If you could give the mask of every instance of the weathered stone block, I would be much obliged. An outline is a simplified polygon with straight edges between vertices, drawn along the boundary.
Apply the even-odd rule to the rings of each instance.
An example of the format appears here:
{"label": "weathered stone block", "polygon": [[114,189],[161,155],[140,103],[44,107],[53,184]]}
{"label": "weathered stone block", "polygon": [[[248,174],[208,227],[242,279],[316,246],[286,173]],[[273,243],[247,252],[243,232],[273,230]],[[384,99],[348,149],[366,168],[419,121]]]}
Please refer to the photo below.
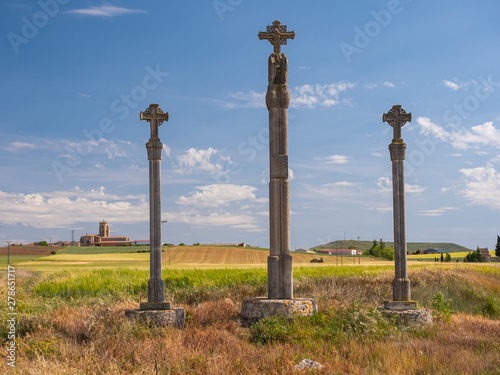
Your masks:
{"label": "weathered stone block", "polygon": [[164,310],[141,310],[137,309],[131,310],[125,310],[125,316],[129,319],[150,324],[150,325],[161,326],[169,326],[184,327],[185,323],[185,312],[183,308],[174,308],[176,309]]}
{"label": "weathered stone block", "polygon": [[410,327],[419,326],[424,325],[431,324],[433,320],[431,311],[425,309],[411,310],[391,310],[381,309],[383,314],[391,319],[395,319],[397,324],[401,324]]}
{"label": "weathered stone block", "polygon": [[316,312],[317,312],[317,302],[313,299],[299,298],[301,299],[270,299],[258,297],[256,298],[247,298],[243,300],[241,314],[242,322],[246,325],[250,325],[267,316],[283,316],[290,319],[299,316],[310,316]]}
{"label": "weathered stone block", "polygon": [[417,308],[417,302],[415,301],[384,301],[384,309],[389,310],[395,310],[399,311],[410,310],[416,310]]}
{"label": "weathered stone block", "polygon": [[140,305],[140,309],[141,311],[150,310],[169,310],[171,309],[171,305],[170,301],[164,301],[166,302],[161,302],[157,303],[153,302],[141,302]]}

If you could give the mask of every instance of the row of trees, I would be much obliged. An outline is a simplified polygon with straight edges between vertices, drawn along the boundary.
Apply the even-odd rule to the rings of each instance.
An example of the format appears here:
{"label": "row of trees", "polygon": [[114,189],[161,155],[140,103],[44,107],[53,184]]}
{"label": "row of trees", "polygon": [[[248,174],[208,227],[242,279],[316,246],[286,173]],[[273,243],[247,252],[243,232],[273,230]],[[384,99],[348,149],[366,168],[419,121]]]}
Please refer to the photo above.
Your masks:
{"label": "row of trees", "polygon": [[371,255],[377,257],[383,258],[389,260],[394,260],[394,248],[390,247],[390,248],[385,246],[385,244],[381,238],[379,244],[374,238],[372,247],[364,252],[363,251],[363,255]]}

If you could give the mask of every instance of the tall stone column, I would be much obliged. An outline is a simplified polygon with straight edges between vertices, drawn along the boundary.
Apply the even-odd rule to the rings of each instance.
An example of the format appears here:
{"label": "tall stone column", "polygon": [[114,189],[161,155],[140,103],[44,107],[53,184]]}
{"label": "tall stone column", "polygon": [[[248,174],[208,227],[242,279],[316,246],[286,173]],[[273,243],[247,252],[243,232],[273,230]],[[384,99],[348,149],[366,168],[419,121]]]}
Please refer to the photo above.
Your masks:
{"label": "tall stone column", "polygon": [[163,146],[159,139],[154,139],[152,137],[146,145],[149,163],[150,209],[150,278],[148,282],[148,303],[160,303],[164,302],[164,281],[162,278],[162,254],[161,229],[161,157]]}
{"label": "tall stone column", "polygon": [[274,21],[272,26],[267,26],[267,32],[259,32],[259,39],[267,39],[274,47],[274,52],[270,55],[268,63],[268,88],[266,98],[266,104],[269,111],[269,132],[270,170],[269,199],[270,239],[270,254],[268,258],[268,298],[247,298],[243,300],[241,315],[244,324],[251,324],[266,316],[279,315],[291,318],[297,315],[310,315],[318,310],[316,301],[311,299],[294,299],[293,290],[293,275],[292,258],[290,251],[289,191],[288,170],[287,119],[287,111],[290,101],[290,96],[287,84],[288,64],[288,59],[280,49],[281,45],[287,44],[287,39],[295,39],[295,33],[287,31],[287,26],[281,25],[280,21]]}
{"label": "tall stone column", "polygon": [[411,120],[411,113],[406,113],[401,107],[401,105],[395,105],[388,113],[383,115],[383,122],[388,122],[389,125],[393,127],[394,134],[392,142],[389,147],[392,164],[393,198],[394,241],[395,265],[395,277],[393,281],[393,303],[387,302],[385,307],[391,306],[400,305],[406,308],[412,308],[416,307],[416,303],[411,300],[410,285],[410,281],[407,276],[407,255],[406,232],[405,201],[405,186],[404,165],[406,146],[401,136],[401,127]]}
{"label": "tall stone column", "polygon": [[164,113],[157,104],[151,104],[149,108],[145,111],[140,113],[140,119],[150,122],[151,128],[151,136],[146,146],[149,163],[149,190],[150,212],[150,278],[148,282],[148,302],[140,302],[140,308],[133,310],[125,310],[125,316],[128,318],[163,326],[167,325],[184,326],[185,320],[185,314],[184,309],[180,308],[172,309],[170,301],[165,301],[165,290],[164,281],[162,277],[162,253],[161,230],[161,158],[163,146],[159,139],[158,128],[164,121],[168,121],[168,113]]}
{"label": "tall stone column", "polygon": [[276,299],[293,299],[293,275],[292,258],[290,254],[289,190],[288,167],[287,122],[287,110],[290,100],[290,96],[287,84],[287,66],[288,60],[284,53],[278,57],[274,52],[269,59],[269,83],[266,98],[266,102],[269,113],[269,140],[270,162],[269,207],[270,233],[270,255],[268,259],[268,297]]}

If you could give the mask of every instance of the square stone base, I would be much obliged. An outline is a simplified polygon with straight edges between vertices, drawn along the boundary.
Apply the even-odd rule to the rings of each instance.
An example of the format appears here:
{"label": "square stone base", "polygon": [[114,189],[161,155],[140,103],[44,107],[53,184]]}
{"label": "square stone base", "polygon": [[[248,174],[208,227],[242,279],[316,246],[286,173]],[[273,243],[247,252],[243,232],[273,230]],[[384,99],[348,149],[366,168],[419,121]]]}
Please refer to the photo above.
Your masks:
{"label": "square stone base", "polygon": [[389,310],[403,311],[408,310],[416,310],[417,308],[417,302],[415,301],[384,301],[384,309]]}
{"label": "square stone base", "polygon": [[317,302],[313,299],[278,299],[256,298],[245,298],[242,303],[241,317],[243,325],[248,326],[267,316],[283,316],[290,319],[296,316],[310,316],[316,312],[317,312]]}
{"label": "square stone base", "polygon": [[411,327],[427,325],[432,323],[433,319],[431,311],[424,309],[400,310],[390,310],[383,308],[385,309],[380,309],[384,315],[391,319],[395,319],[396,324],[401,324],[407,327]]}
{"label": "square stone base", "polygon": [[169,326],[184,327],[185,323],[185,312],[183,308],[173,308],[175,309],[161,310],[153,310],[149,309],[143,310],[139,309],[129,310],[125,310],[125,315],[128,319],[146,323],[151,325],[160,326]]}

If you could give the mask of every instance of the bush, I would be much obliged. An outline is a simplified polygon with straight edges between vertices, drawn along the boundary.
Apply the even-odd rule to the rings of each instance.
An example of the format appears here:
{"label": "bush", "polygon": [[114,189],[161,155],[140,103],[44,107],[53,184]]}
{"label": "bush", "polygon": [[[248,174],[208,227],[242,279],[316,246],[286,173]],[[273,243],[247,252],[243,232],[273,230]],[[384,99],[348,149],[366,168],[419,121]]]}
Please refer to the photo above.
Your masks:
{"label": "bush", "polygon": [[370,255],[381,258],[386,259],[391,261],[394,260],[394,248],[389,248],[385,246],[385,244],[381,238],[380,240],[380,245],[375,239],[371,248],[363,253],[363,255]]}
{"label": "bush", "polygon": [[464,262],[483,262],[484,260],[484,259],[480,251],[479,246],[476,251],[472,252],[469,252],[464,259]]}
{"label": "bush", "polygon": [[51,254],[53,255],[57,254],[55,250],[51,251]]}
{"label": "bush", "polygon": [[444,295],[441,291],[432,297],[432,301],[433,315],[436,319],[441,320],[448,322],[450,319],[453,312],[450,308],[451,299],[445,300]]}
{"label": "bush", "polygon": [[46,241],[43,241],[36,243],[36,246],[49,246],[47,242]]}
{"label": "bush", "polygon": [[254,343],[267,344],[271,344],[275,342],[281,342],[285,341],[288,337],[291,329],[290,322],[285,317],[279,316],[270,316],[262,319],[258,322],[251,326],[249,330],[250,337],[250,341]]}

